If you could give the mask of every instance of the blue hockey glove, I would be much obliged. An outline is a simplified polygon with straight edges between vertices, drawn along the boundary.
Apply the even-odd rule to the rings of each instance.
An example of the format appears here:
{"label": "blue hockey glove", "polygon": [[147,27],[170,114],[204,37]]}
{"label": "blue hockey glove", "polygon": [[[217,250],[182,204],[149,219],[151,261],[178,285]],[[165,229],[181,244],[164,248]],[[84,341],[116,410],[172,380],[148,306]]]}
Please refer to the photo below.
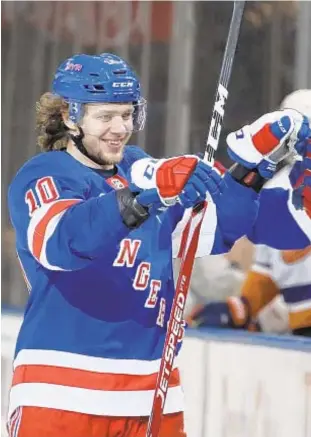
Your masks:
{"label": "blue hockey glove", "polygon": [[222,178],[214,168],[206,164],[197,157],[192,155],[186,155],[173,158],[157,160],[146,158],[135,162],[131,168],[129,175],[131,191],[139,193],[136,198],[138,203],[147,207],[155,206],[156,208],[167,207],[174,205],[178,202],[186,208],[189,208],[206,199],[208,192],[214,200],[220,193]]}
{"label": "blue hockey glove", "polygon": [[257,169],[262,177],[266,179],[273,177],[276,169],[276,165],[286,157],[294,152],[303,155],[307,138],[311,136],[311,131],[308,119],[297,111],[290,109],[272,112],[264,115],[250,125],[246,125],[241,129],[228,135],[227,139],[228,153],[231,159],[249,169]]}
{"label": "blue hockey glove", "polygon": [[247,300],[243,297],[230,297],[225,301],[213,302],[203,305],[199,305],[193,309],[188,318],[187,322],[190,327],[208,327],[231,328],[246,328],[250,322],[250,318]]}

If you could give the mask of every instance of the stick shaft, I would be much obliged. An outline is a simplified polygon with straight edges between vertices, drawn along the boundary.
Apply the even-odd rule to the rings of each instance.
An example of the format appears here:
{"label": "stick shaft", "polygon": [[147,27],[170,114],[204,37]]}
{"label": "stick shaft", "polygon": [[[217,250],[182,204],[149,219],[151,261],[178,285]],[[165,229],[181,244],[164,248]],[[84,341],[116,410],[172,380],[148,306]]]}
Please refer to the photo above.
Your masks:
{"label": "stick shaft", "polygon": [[222,128],[226,102],[228,97],[228,86],[231,74],[233,62],[236,50],[245,3],[245,1],[235,1],[228,35],[219,78],[212,115],[208,136],[206,142],[206,146],[204,160],[213,165],[214,156],[217,149]]}

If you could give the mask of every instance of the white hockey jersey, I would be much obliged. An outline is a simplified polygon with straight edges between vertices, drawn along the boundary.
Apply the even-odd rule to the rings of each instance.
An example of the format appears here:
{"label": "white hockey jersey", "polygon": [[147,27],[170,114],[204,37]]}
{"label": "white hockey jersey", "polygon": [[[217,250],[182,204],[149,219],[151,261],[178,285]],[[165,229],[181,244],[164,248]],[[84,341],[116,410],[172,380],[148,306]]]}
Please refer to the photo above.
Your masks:
{"label": "white hockey jersey", "polygon": [[311,246],[302,250],[281,251],[262,245],[257,245],[255,251],[254,261],[242,291],[242,295],[246,297],[250,303],[253,317],[278,294],[282,294],[288,309],[289,322],[289,326],[291,330],[308,327],[311,327]]}
{"label": "white hockey jersey", "polygon": [[[281,294],[288,310],[289,328],[292,330],[311,326],[311,245],[302,250],[277,250],[265,245],[256,245],[254,255],[253,263],[249,273],[242,287],[242,295],[246,297],[250,303],[252,315],[257,317],[264,308],[277,296]],[[291,166],[283,167],[278,176],[266,184],[264,188],[272,188],[279,186],[290,189],[290,184],[288,176]],[[278,312],[278,310],[274,311],[272,304],[272,312]]]}

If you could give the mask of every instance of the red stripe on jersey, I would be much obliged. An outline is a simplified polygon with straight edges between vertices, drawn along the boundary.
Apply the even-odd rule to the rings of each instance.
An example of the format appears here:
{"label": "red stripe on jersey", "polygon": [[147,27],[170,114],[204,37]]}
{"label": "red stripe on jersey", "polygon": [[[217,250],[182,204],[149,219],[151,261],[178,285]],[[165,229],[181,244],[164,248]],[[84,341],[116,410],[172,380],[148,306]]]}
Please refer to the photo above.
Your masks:
{"label": "red stripe on jersey", "polygon": [[264,155],[269,153],[279,144],[280,140],[271,132],[270,128],[270,124],[266,124],[254,135],[252,137],[253,144],[254,144],[256,148],[260,153]]}
{"label": "red stripe on jersey", "polygon": [[[156,385],[157,373],[146,375],[132,375],[120,374],[102,373],[76,369],[45,365],[21,365],[16,368],[14,372],[12,386],[23,383],[42,383],[60,385],[81,388],[108,391],[132,391],[154,390]],[[179,371],[176,367],[172,373],[169,382],[169,387],[180,386],[180,380]]]}
{"label": "red stripe on jersey", "polygon": [[71,206],[79,202],[79,200],[74,200],[65,200],[59,201],[52,206],[51,207],[40,221],[35,228],[33,239],[33,254],[39,261],[41,253],[44,239],[46,230],[49,223],[56,215],[67,209]]}

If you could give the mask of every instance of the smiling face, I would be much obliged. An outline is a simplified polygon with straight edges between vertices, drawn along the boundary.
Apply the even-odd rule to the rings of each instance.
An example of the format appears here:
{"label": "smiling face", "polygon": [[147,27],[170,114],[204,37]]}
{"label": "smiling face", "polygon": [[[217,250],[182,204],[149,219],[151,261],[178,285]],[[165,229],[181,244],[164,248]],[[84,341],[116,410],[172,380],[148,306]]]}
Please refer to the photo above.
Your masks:
{"label": "smiling face", "polygon": [[84,134],[83,143],[90,157],[99,164],[106,167],[112,166],[118,163],[122,160],[124,147],[131,135],[133,130],[133,116],[134,108],[131,103],[125,103],[123,104],[87,104],[85,107],[85,112],[80,124]]}

